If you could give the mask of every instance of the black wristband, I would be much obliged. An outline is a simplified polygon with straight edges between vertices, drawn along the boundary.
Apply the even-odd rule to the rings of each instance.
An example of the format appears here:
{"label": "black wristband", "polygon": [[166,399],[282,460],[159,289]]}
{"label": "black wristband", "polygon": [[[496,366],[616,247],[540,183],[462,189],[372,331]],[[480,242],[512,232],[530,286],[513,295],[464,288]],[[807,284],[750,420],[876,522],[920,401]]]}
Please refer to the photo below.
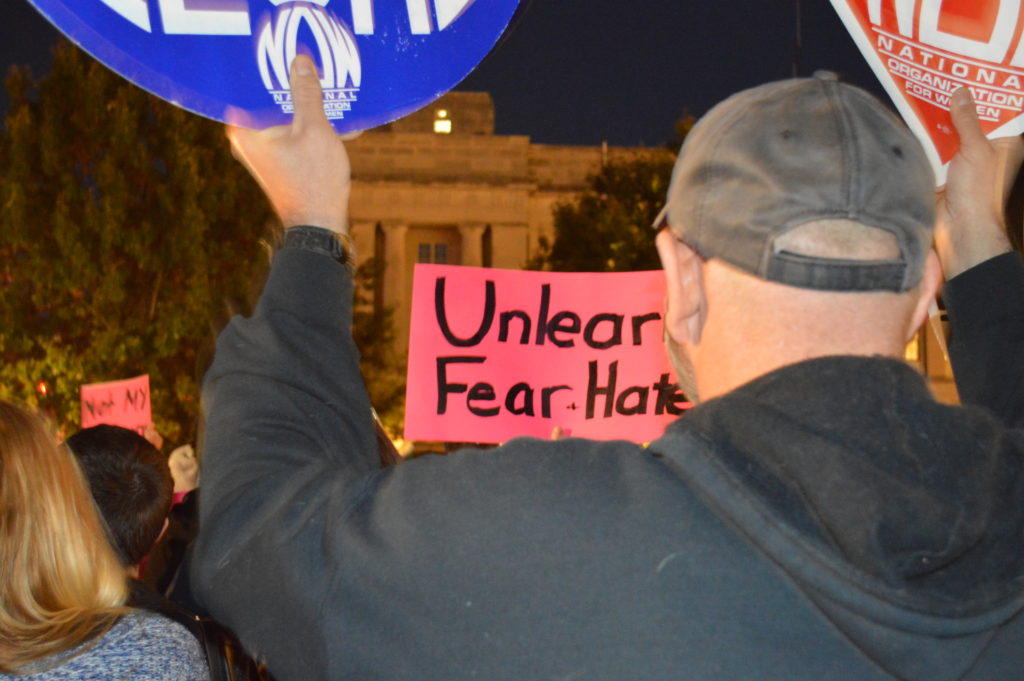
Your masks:
{"label": "black wristband", "polygon": [[354,269],[355,256],[350,239],[346,236],[324,228],[308,225],[301,225],[291,227],[285,230],[283,248],[291,248],[305,250],[325,255],[346,266],[351,273]]}

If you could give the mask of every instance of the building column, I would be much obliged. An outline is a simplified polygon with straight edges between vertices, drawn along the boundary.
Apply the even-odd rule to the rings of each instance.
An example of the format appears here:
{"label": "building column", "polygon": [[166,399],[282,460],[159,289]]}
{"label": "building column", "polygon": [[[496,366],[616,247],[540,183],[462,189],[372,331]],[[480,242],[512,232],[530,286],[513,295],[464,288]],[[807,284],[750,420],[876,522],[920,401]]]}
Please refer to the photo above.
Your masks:
{"label": "building column", "polygon": [[[386,277],[390,283],[400,284],[404,282],[404,272],[407,265],[406,260],[406,245],[408,226],[404,222],[394,221],[382,221],[385,238],[384,254],[386,265]],[[392,290],[401,290],[401,286]]]}
{"label": "building column", "polygon": [[382,222],[385,243],[384,250],[384,305],[394,309],[394,315],[396,338],[396,346],[403,355],[408,349],[408,323],[410,311],[411,271],[413,266],[406,261],[408,226],[405,222],[390,220]]}
{"label": "building column", "polygon": [[483,235],[486,227],[485,223],[479,222],[472,222],[468,223],[459,223],[458,228],[461,238],[461,265],[480,267],[483,266],[483,252],[482,245]]}

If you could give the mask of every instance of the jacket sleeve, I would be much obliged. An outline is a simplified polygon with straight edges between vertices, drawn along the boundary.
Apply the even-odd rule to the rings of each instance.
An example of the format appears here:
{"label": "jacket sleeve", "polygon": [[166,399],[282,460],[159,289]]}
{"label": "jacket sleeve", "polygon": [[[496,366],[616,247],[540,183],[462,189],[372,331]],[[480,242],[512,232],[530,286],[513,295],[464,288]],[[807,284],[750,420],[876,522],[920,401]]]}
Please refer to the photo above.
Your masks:
{"label": "jacket sleeve", "polygon": [[[191,567],[194,593],[212,615],[231,627],[257,655],[270,653],[282,631],[309,626],[330,587],[333,567],[324,560],[330,538],[326,519],[343,517],[375,474],[381,471],[369,400],[359,372],[358,354],[351,336],[353,284],[347,269],[325,255],[287,248],[275,255],[268,280],[252,318],[234,318],[219,337],[214,361],[204,381],[203,400],[206,423],[201,483],[200,530]],[[300,668],[306,663],[322,669],[324,652],[311,642],[301,660],[291,651],[291,658]]]}
{"label": "jacket sleeve", "polygon": [[1018,253],[1012,252],[995,257],[968,270],[947,282],[942,294],[950,319],[950,357],[961,402],[966,405],[984,406],[994,413],[1005,423],[1014,427],[1024,425],[1024,319],[1024,262]]}

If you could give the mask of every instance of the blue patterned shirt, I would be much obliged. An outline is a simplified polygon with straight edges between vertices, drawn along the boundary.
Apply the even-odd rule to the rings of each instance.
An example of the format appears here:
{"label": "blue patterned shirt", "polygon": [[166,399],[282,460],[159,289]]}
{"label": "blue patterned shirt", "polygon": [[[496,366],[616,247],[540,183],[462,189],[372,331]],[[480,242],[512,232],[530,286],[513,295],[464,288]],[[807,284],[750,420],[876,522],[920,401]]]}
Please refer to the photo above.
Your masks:
{"label": "blue patterned shirt", "polygon": [[[209,681],[210,677],[206,659],[198,641],[185,627],[158,614],[142,610],[133,610],[122,618],[97,642],[89,642],[66,653],[31,664],[16,675],[0,673],[0,679],[19,681]],[[60,658],[66,661],[54,665]]]}

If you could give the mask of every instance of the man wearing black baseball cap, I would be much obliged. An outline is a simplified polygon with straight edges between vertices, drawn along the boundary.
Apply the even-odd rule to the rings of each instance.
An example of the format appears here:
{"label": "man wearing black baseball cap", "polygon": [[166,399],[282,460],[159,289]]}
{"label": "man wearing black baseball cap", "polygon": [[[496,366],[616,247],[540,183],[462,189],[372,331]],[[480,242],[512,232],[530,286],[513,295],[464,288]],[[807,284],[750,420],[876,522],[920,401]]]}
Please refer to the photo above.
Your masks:
{"label": "man wearing black baseball cap", "polygon": [[[518,439],[490,452],[468,451],[380,468],[373,424],[351,337],[352,280],[346,261],[348,160],[321,111],[319,83],[308,59],[293,63],[294,124],[286,128],[230,131],[236,153],[262,184],[289,230],[255,314],[226,328],[205,385],[207,420],[203,507],[192,580],[210,611],[234,629],[279,679],[644,679],[1020,679],[1024,651],[1024,479],[1024,436],[985,411],[937,405],[920,376],[900,359],[905,344],[922,322],[942,277],[931,244],[934,215],[933,180],[922,151],[900,122],[864,93],[827,77],[780,82],[738,94],[709,113],[691,132],[676,167],[657,241],[667,280],[666,341],[682,382],[701,402],[646,449],[624,442]],[[953,166],[942,211],[947,245],[965,241],[965,229],[997,235],[1002,221],[992,199],[997,148],[986,141],[961,93],[953,103],[964,146]],[[946,246],[944,260],[970,278],[997,261],[998,276],[1019,282],[1005,307],[1020,310],[1021,262],[999,243],[987,252]],[[994,314],[987,334],[1024,329],[1024,314]],[[1001,386],[980,385],[979,399]]]}
{"label": "man wearing black baseball cap", "polygon": [[[838,82],[830,73],[813,78],[772,83],[737,94],[710,111],[692,131],[676,163],[666,205],[654,226],[669,228],[659,238],[659,250],[669,282],[669,347],[688,395],[707,400],[777,368],[817,356],[898,356],[923,321],[941,279],[937,259],[929,254],[935,220],[934,177],[922,150],[907,128],[865,92]],[[697,386],[689,380],[690,354],[702,367]],[[901,374],[906,368],[895,364],[889,368]]]}

